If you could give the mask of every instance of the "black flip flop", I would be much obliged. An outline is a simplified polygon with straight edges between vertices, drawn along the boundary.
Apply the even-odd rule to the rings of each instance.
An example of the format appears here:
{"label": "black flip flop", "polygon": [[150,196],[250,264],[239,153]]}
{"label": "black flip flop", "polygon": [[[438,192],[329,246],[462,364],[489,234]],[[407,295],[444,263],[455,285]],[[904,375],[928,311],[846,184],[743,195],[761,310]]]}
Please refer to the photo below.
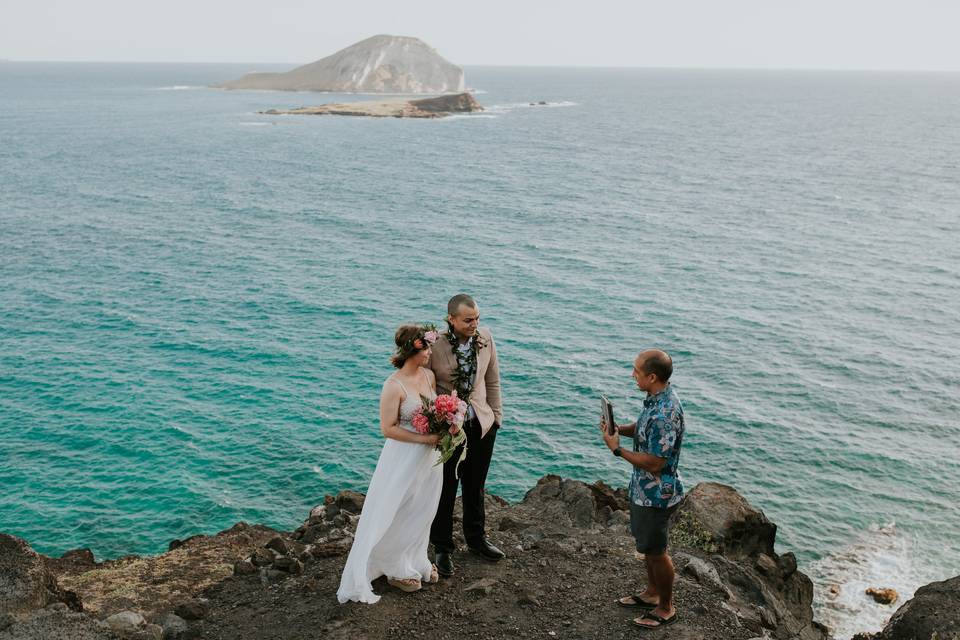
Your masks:
{"label": "black flip flop", "polygon": [[657,607],[658,604],[645,601],[637,594],[633,594],[625,597],[632,598],[634,602],[629,604],[622,602],[622,598],[616,601],[618,605],[627,608],[635,608],[647,610],[651,610]]}
{"label": "black flip flop", "polygon": [[641,624],[634,620],[633,623],[636,626],[649,631],[652,630],[656,630],[671,625],[676,622],[678,617],[677,613],[667,619],[655,614],[651,611],[642,615],[639,619],[648,619],[657,622],[658,624],[654,626]]}

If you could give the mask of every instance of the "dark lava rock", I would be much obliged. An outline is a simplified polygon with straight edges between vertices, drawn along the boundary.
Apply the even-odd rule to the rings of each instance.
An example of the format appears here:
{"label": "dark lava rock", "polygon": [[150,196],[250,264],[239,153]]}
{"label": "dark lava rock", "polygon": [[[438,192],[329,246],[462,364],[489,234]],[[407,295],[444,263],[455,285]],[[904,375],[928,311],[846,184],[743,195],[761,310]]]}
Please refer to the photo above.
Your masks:
{"label": "dark lava rock", "polygon": [[255,550],[251,556],[250,560],[254,566],[260,567],[272,565],[276,558],[276,554],[270,549],[265,548],[261,548]]}
{"label": "dark lava rock", "polygon": [[206,616],[208,609],[208,605],[203,601],[196,599],[190,599],[182,602],[175,607],[174,613],[185,620],[198,620],[202,619]]}
{"label": "dark lava rock", "polygon": [[340,510],[344,510],[354,514],[360,514],[365,500],[365,495],[355,491],[345,490],[338,493],[335,499],[335,503]]}
{"label": "dark lava rock", "polygon": [[164,640],[180,640],[186,637],[189,629],[187,622],[179,616],[173,613],[166,613],[155,622],[162,628]]}
{"label": "dark lava rock", "polygon": [[26,541],[8,534],[0,534],[0,613],[23,613],[42,608],[54,602],[65,602],[72,608],[78,609],[82,608],[76,594],[62,590],[44,558],[35,552]]}
{"label": "dark lava rock", "polygon": [[303,564],[298,560],[294,558],[284,556],[279,558],[274,562],[273,567],[274,569],[291,574],[298,575],[303,573]]}
{"label": "dark lava rock", "polygon": [[882,631],[874,636],[875,640],[960,640],[960,575],[944,581],[931,583],[918,589],[913,598],[899,608]]}
{"label": "dark lava rock", "polygon": [[530,522],[519,520],[511,516],[504,516],[499,523],[499,531],[512,531],[525,529],[531,526]]}
{"label": "dark lava rock", "polygon": [[234,563],[234,575],[251,575],[257,573],[258,569],[248,558]]}
{"label": "dark lava rock", "polygon": [[93,553],[88,547],[66,551],[56,562],[61,566],[68,565],[74,568],[94,568],[97,564]]}
{"label": "dark lava rock", "polygon": [[410,104],[424,111],[443,113],[454,113],[483,111],[484,109],[474,97],[470,93],[464,93],[447,95],[431,98],[410,101]]}
{"label": "dark lava rock", "polygon": [[177,539],[172,540],[168,545],[168,551],[172,551],[183,546],[190,541],[200,538],[205,537],[201,535],[195,535],[184,539],[183,540]]}
{"label": "dark lava rock", "polygon": [[556,515],[576,526],[583,528],[588,527],[596,521],[600,505],[594,496],[597,490],[582,482],[574,480],[565,480],[555,475],[547,475],[540,479],[535,487],[526,493],[522,503],[529,506],[534,506],[544,509],[548,516]]}
{"label": "dark lava rock", "polygon": [[755,556],[763,554],[775,559],[774,546],[777,527],[733,488],[723,484],[706,482],[696,485],[685,497],[671,519],[673,543],[699,548],[709,553],[719,552],[730,557]]}
{"label": "dark lava rock", "polygon": [[287,555],[290,551],[290,547],[285,539],[279,536],[276,536],[269,541],[265,546],[265,548],[275,551],[281,555]]}

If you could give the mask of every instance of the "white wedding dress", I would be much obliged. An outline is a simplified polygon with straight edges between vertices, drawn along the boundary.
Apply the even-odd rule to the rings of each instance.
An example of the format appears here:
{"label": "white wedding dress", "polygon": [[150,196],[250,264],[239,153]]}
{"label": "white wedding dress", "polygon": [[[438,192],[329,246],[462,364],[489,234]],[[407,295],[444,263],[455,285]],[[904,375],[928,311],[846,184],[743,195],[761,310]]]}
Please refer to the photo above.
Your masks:
{"label": "white wedding dress", "polygon": [[[430,528],[437,510],[442,487],[443,465],[437,465],[438,453],[433,446],[387,439],[370,482],[352,546],[343,571],[337,597],[341,604],[351,600],[373,604],[381,598],[373,592],[371,582],[382,575],[395,579],[415,578],[426,582],[430,580],[432,564],[427,555]],[[421,403],[419,393],[409,393],[404,386],[405,396],[399,408],[399,425],[412,432],[411,418]]]}

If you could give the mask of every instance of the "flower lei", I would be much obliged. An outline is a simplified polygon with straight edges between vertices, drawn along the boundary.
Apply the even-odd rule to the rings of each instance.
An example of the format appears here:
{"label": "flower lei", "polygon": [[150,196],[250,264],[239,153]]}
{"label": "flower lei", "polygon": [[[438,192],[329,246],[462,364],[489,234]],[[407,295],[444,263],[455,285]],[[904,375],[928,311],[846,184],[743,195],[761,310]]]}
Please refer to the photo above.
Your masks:
{"label": "flower lei", "polygon": [[471,375],[477,372],[478,351],[485,346],[478,329],[474,334],[470,348],[465,355],[459,349],[459,339],[451,328],[444,334],[450,345],[458,367],[451,377],[458,397],[465,402],[468,402],[473,389],[470,379]]}

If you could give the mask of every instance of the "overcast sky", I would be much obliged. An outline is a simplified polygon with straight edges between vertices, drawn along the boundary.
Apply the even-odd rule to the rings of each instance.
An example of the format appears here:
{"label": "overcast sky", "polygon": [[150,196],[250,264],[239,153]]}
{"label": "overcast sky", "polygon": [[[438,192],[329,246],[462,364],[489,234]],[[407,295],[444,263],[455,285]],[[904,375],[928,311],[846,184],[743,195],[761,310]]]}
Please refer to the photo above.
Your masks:
{"label": "overcast sky", "polygon": [[462,65],[516,65],[960,70],[960,0],[493,0],[465,2],[374,0],[256,0],[43,0],[0,0],[0,59],[82,61],[268,62],[301,63],[316,60],[356,41],[381,33],[420,37],[453,62]]}

